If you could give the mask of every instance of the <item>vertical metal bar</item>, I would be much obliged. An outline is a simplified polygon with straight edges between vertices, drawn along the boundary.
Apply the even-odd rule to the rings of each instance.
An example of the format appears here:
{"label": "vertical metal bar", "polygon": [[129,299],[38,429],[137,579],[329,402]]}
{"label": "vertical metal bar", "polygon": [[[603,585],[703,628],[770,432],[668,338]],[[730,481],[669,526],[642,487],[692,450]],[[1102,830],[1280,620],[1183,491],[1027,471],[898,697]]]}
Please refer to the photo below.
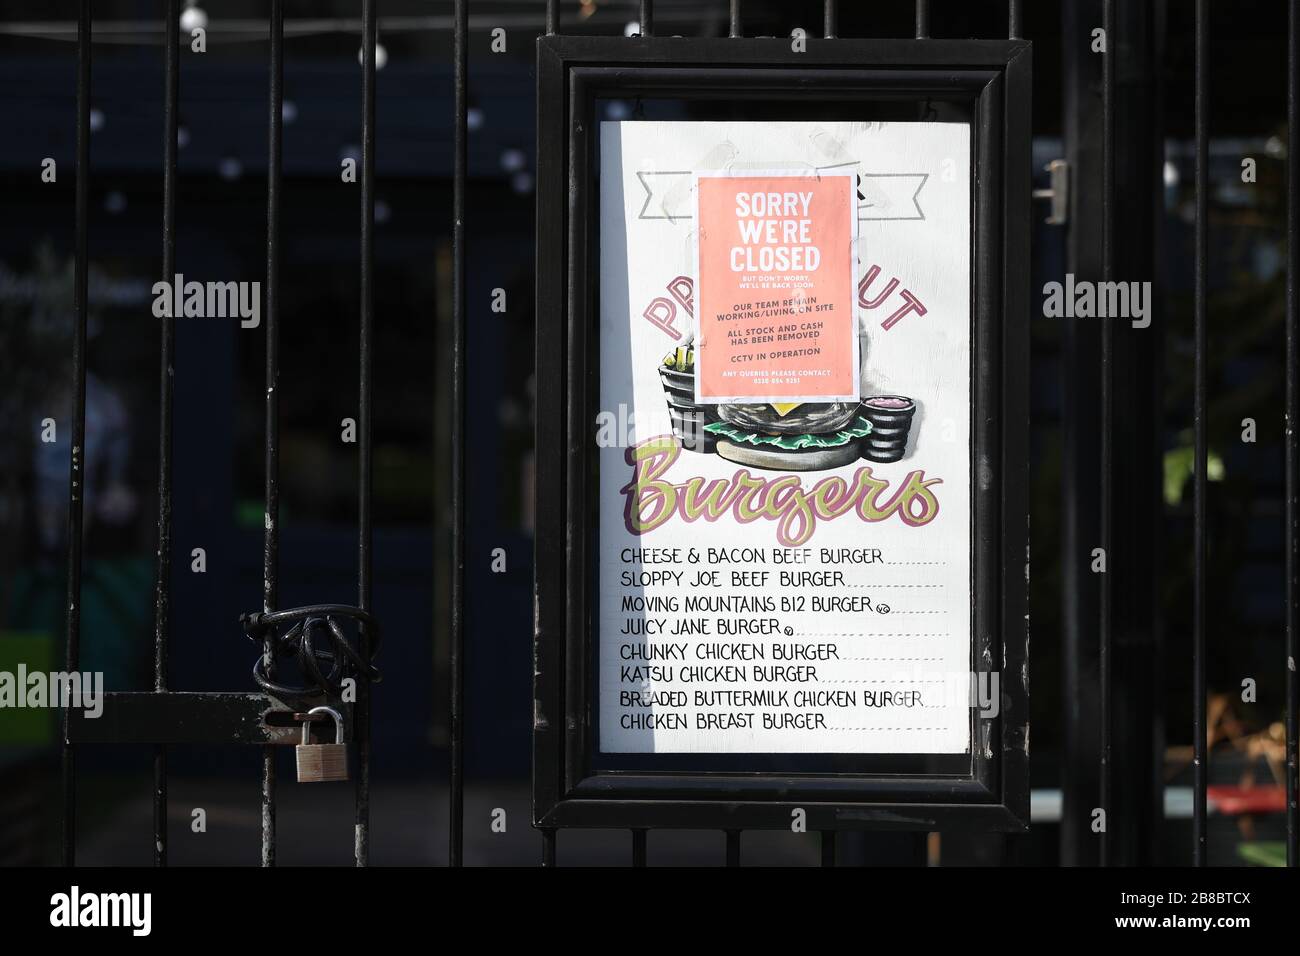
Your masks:
{"label": "vertical metal bar", "polygon": [[[1112,278],[1128,282],[1152,280],[1151,323],[1141,330],[1115,318],[1101,324],[1113,324],[1111,456],[1110,540],[1106,575],[1093,574],[1085,563],[1083,570],[1098,595],[1103,576],[1110,587],[1110,747],[1106,845],[1110,867],[1150,865],[1156,860],[1164,783],[1161,771],[1164,725],[1159,716],[1161,620],[1153,578],[1160,568],[1161,500],[1160,485],[1163,329],[1158,271],[1164,152],[1160,92],[1163,34],[1161,5],[1124,3],[1115,1],[1110,35],[1113,40],[1113,186],[1108,193]],[[1083,836],[1100,857],[1103,840],[1090,831],[1091,818],[1085,813]],[[1095,606],[1084,622],[1095,640],[1098,614]],[[1098,122],[1093,133],[1101,157],[1100,106],[1097,101]],[[1095,781],[1085,809],[1094,808],[1099,790]],[[1085,415],[1099,407],[1099,399],[1081,404]],[[1094,60],[1099,79],[1105,64],[1086,52],[1083,57]],[[1099,185],[1081,193],[1086,200],[1100,194]],[[1087,731],[1095,737],[1098,720],[1094,716]],[[1095,158],[1097,184],[1103,171]],[[1093,333],[1100,346],[1100,327]],[[1094,516],[1089,537],[1098,524]],[[1099,779],[1099,759],[1093,768]]]}
{"label": "vertical metal bar", "polygon": [[[279,399],[278,395],[279,353],[279,291],[280,187],[282,164],[283,55],[283,17],[282,0],[271,0],[270,23],[270,56],[268,148],[265,405],[265,446],[264,585],[264,611],[276,609],[278,598],[279,480]],[[262,866],[274,867],[276,855],[275,746],[265,746],[262,755]],[[269,676],[274,674],[274,633],[268,629],[263,644],[264,665]]]}
{"label": "vertical metal bar", "polygon": [[[1023,27],[1023,12],[1021,0],[1009,0],[1008,13],[1008,38],[1013,39],[1022,39]],[[1110,46],[1108,39],[1107,50],[1109,55]]]}
{"label": "vertical metal bar", "polygon": [[559,19],[558,0],[547,0],[546,9],[546,35],[553,35],[557,34],[559,29]]}
{"label": "vertical metal bar", "polygon": [[739,867],[740,863],[741,831],[729,829],[725,831],[726,835],[726,867]]}
{"label": "vertical metal bar", "polygon": [[548,828],[542,830],[543,842],[543,859],[542,863],[543,867],[552,868],[556,866],[556,845],[557,831],[553,828]]}
{"label": "vertical metal bar", "polygon": [[[1101,394],[1100,475],[1100,542],[1106,564],[1099,581],[1099,661],[1101,757],[1099,772],[1100,805],[1108,816],[1113,810],[1112,737],[1112,580],[1115,558],[1112,552],[1114,465],[1114,321],[1105,321],[1101,327]],[[1105,43],[1102,65],[1102,221],[1101,238],[1103,279],[1114,280],[1114,187],[1115,126],[1114,107],[1115,61],[1117,41],[1115,35],[1114,0],[1103,2],[1103,28]],[[1110,863],[1111,829],[1108,819],[1101,832],[1100,861],[1104,867]]]}
{"label": "vertical metal bar", "polygon": [[830,830],[821,832],[821,867],[836,867],[836,839],[837,835],[836,831]]}
{"label": "vertical metal bar", "polygon": [[466,358],[467,336],[465,290],[465,238],[464,229],[467,164],[467,0],[456,0],[454,11],[454,84],[455,106],[453,202],[453,256],[452,301],[454,333],[453,358],[452,444],[451,457],[453,569],[451,586],[450,707],[450,866],[463,865],[464,728],[463,722],[465,563],[465,470]]}
{"label": "vertical metal bar", "polygon": [[653,16],[653,5],[652,0],[640,0],[639,11],[639,31],[641,36],[650,37],[654,35]]}
{"label": "vertical metal bar", "polygon": [[632,867],[637,868],[644,868],[647,864],[647,830],[642,828],[632,830]]}
{"label": "vertical metal bar", "polygon": [[[170,594],[174,355],[175,321],[170,309],[161,320],[159,394],[159,449],[154,654],[154,691],[167,691]],[[164,18],[164,42],[163,233],[162,280],[170,284],[175,276],[175,218],[178,136],[179,62],[179,0],[167,0]],[[154,808],[155,866],[167,865],[167,749],[157,744],[154,755]]]}
{"label": "vertical metal bar", "polygon": [[[361,228],[358,437],[359,465],[358,492],[358,606],[367,612],[371,607],[372,553],[372,367],[374,249],[375,84],[377,32],[375,0],[363,0],[362,9],[363,26]],[[371,741],[371,690],[368,673],[359,677],[354,713],[358,766],[356,782],[354,852],[356,866],[368,866]],[[363,623],[359,628],[359,642],[362,661],[371,660],[371,636]]]}
{"label": "vertical metal bar", "polygon": [[1206,368],[1207,336],[1208,202],[1208,81],[1206,57],[1207,52],[1208,12],[1206,0],[1195,0],[1195,231],[1194,325],[1195,329],[1194,390],[1194,597],[1193,620],[1193,748],[1194,752],[1193,813],[1193,863],[1204,867],[1206,860],[1208,759],[1205,643],[1206,581],[1206,521],[1207,391]]}
{"label": "vertical metal bar", "polygon": [[930,38],[930,0],[916,0],[915,11],[915,36],[919,39]]}
{"label": "vertical metal bar", "polygon": [[838,10],[836,0],[824,0],[824,38],[831,39],[837,37],[838,23]]}
{"label": "vertical metal bar", "polygon": [[742,37],[742,32],[740,6],[740,0],[730,0],[729,19],[730,19],[729,36],[733,38]]}
{"label": "vertical metal bar", "polygon": [[1300,501],[1300,459],[1296,431],[1300,424],[1300,386],[1297,381],[1300,364],[1300,325],[1297,320],[1297,282],[1300,278],[1300,157],[1300,0],[1291,0],[1289,5],[1287,203],[1288,256],[1286,322],[1286,431],[1285,435],[1286,473],[1286,657],[1285,661],[1286,701],[1285,727],[1287,819],[1287,863],[1291,868],[1300,865],[1300,814],[1297,791],[1300,787],[1300,774],[1297,769],[1298,721],[1300,717],[1300,688],[1297,662],[1300,657],[1300,552]]}
{"label": "vertical metal bar", "polygon": [[[1066,866],[1096,865],[1100,846],[1091,825],[1099,794],[1100,745],[1097,683],[1098,595],[1100,575],[1092,571],[1092,551],[1098,546],[1099,498],[1097,462],[1100,454],[1100,331],[1091,319],[1069,318],[1062,324],[1062,455],[1060,499],[1063,624],[1061,660],[1062,744],[1061,778],[1063,805],[1060,833],[1060,861]],[[1070,197],[1070,226],[1066,238],[1066,271],[1090,281],[1100,281],[1100,205],[1095,198],[1101,194],[1100,91],[1102,63],[1091,51],[1092,32],[1101,19],[1101,0],[1064,0],[1062,5],[1063,141],[1074,187]]]}
{"label": "vertical metal bar", "polygon": [[[86,400],[86,360],[85,353],[88,305],[88,210],[91,61],[91,23],[90,0],[81,0],[78,13],[75,220],[74,322],[72,356],[73,393],[70,465],[65,670],[70,673],[78,670],[80,645],[85,430]],[[76,837],[76,788],[74,747],[68,742],[71,707],[64,705],[63,711],[62,783],[63,787],[62,857],[64,866],[75,865]]]}

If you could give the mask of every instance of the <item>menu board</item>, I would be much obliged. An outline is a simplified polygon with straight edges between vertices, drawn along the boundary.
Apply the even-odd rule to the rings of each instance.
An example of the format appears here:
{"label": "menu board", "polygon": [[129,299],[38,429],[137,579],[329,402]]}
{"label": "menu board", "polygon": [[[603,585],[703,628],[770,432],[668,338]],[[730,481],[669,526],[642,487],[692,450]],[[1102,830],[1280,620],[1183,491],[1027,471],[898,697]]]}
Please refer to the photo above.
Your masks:
{"label": "menu board", "polygon": [[623,121],[600,124],[599,410],[595,424],[599,459],[598,602],[595,639],[599,749],[606,754],[962,754],[970,750],[971,622],[971,187],[969,127],[962,123],[667,122]]}

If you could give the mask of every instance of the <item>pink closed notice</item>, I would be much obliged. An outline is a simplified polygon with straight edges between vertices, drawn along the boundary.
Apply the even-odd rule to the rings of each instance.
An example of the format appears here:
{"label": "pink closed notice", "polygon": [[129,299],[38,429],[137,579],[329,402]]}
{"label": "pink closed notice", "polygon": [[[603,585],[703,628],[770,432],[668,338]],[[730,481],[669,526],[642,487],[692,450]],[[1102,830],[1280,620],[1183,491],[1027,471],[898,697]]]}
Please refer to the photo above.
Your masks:
{"label": "pink closed notice", "polygon": [[697,401],[701,403],[740,402],[795,402],[858,401],[858,342],[855,316],[854,243],[857,232],[857,196],[853,174],[829,175],[699,175],[696,180],[698,235],[696,281],[698,328],[695,347]]}

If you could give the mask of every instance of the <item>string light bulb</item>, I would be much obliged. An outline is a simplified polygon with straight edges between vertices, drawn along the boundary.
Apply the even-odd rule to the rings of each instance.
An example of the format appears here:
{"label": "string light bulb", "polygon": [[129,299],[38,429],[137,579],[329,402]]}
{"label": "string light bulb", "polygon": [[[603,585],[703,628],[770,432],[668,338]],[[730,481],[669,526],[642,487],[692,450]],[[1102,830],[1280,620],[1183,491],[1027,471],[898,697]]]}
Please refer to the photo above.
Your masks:
{"label": "string light bulb", "polygon": [[180,29],[186,33],[191,33],[195,30],[207,28],[209,20],[207,13],[198,4],[198,0],[186,0],[186,6],[180,15],[179,22]]}
{"label": "string light bulb", "polygon": [[[387,53],[385,47],[381,44],[377,42],[375,46],[375,54],[374,61],[376,70],[382,70],[385,66],[387,62]],[[358,59],[358,64],[364,66],[364,48],[359,48],[357,57]]]}

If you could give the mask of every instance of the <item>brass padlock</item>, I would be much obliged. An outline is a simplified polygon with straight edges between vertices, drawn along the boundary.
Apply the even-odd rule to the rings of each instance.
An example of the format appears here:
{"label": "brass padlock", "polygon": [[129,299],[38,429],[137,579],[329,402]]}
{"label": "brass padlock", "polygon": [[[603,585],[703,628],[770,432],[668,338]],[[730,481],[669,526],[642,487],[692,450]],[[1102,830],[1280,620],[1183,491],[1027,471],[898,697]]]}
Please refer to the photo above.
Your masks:
{"label": "brass padlock", "polygon": [[309,744],[310,719],[303,722],[302,742],[295,747],[296,755],[297,778],[299,783],[343,781],[348,780],[347,748],[344,742],[343,719],[339,712],[329,707],[321,706],[309,710],[308,716],[323,712],[334,719],[336,730],[336,741],[331,744]]}

